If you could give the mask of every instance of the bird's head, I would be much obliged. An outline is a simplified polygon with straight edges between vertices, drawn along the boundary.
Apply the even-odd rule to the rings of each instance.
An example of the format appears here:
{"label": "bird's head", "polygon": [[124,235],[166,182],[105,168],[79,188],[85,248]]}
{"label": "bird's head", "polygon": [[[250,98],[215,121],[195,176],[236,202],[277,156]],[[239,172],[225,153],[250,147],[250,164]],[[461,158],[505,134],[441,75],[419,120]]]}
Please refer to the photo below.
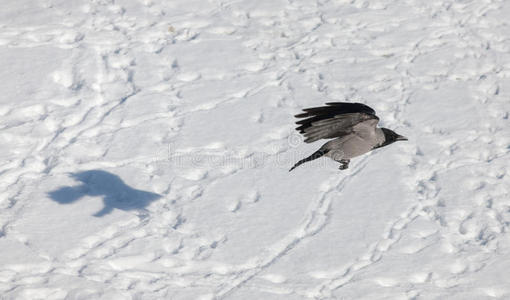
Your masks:
{"label": "bird's head", "polygon": [[385,140],[381,147],[384,146],[388,145],[397,141],[406,141],[408,140],[406,137],[402,136],[391,130],[386,128],[381,128],[384,134],[385,138]]}

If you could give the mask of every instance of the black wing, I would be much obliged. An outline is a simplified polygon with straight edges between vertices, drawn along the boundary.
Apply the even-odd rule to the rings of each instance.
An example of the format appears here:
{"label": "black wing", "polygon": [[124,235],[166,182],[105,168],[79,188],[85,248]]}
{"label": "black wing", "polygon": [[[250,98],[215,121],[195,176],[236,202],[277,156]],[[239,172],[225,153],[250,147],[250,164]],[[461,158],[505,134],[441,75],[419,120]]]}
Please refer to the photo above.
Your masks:
{"label": "black wing", "polygon": [[295,129],[305,136],[305,142],[310,143],[321,139],[325,139],[339,137],[355,132],[362,134],[368,134],[375,129],[379,120],[373,109],[366,105],[359,103],[331,102],[333,103],[326,103],[326,106],[303,109],[304,113],[295,115],[296,118],[307,118],[296,122],[299,126]]}

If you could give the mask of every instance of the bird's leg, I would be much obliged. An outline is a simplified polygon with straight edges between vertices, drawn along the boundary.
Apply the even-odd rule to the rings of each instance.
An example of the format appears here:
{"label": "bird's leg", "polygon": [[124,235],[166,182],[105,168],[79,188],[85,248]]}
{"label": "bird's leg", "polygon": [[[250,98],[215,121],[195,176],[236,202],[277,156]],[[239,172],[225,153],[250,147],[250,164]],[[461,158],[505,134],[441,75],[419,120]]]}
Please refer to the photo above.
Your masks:
{"label": "bird's leg", "polygon": [[340,170],[344,170],[348,168],[350,161],[349,159],[340,159],[342,160],[337,161],[341,163],[341,165],[339,167]]}

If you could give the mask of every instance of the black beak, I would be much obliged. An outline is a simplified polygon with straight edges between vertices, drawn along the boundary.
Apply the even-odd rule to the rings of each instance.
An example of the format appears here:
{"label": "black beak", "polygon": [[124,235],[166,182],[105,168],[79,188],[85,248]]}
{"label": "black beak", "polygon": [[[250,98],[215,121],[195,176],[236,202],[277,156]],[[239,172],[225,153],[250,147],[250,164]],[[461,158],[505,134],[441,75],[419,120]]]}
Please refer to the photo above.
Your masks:
{"label": "black beak", "polygon": [[409,140],[405,137],[400,135],[398,135],[396,139],[396,141],[407,141]]}

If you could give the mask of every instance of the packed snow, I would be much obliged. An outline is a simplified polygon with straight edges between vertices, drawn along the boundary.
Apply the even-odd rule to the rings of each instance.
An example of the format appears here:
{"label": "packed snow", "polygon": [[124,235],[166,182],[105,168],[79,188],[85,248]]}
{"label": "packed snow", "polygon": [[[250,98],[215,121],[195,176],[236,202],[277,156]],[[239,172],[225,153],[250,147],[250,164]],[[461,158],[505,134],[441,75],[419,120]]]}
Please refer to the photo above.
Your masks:
{"label": "packed snow", "polygon": [[[510,299],[510,120],[510,1],[496,0],[171,0],[7,0],[0,2],[0,299],[470,299]],[[396,143],[353,160],[348,170],[340,171],[337,163],[324,157],[287,172],[296,161],[313,153],[324,141],[306,145],[294,129],[294,116],[303,109],[334,101],[362,102],[376,109],[382,125],[408,137],[410,141]]]}

